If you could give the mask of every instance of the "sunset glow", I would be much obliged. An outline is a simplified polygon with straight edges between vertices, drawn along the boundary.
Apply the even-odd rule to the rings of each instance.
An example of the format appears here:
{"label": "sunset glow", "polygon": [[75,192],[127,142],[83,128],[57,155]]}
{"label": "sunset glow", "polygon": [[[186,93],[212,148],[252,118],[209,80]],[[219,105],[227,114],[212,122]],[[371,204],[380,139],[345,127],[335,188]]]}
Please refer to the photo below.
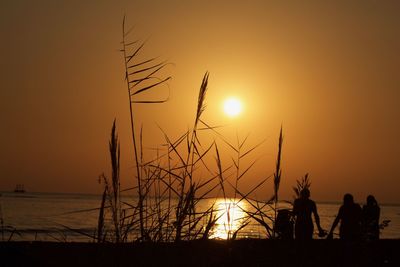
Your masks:
{"label": "sunset glow", "polygon": [[[235,148],[241,146],[240,155],[251,152],[241,159],[239,174],[247,174],[240,181],[241,193],[246,194],[266,175],[274,173],[279,130],[282,124],[284,135],[280,200],[291,200],[296,180],[308,172],[312,180],[312,198],[321,201],[341,201],[345,192],[353,193],[356,201],[362,204],[368,194],[373,194],[380,202],[400,203],[399,135],[400,93],[399,57],[400,1],[379,1],[367,0],[357,4],[352,1],[215,1],[104,1],[95,5],[82,1],[1,1],[2,56],[0,96],[2,100],[1,164],[0,192],[14,190],[17,184],[23,184],[27,192],[103,193],[103,186],[92,179],[103,172],[110,177],[108,143],[112,123],[116,118],[121,146],[121,187],[136,189],[138,168],[133,151],[137,150],[144,163],[157,159],[166,166],[170,159],[161,159],[161,155],[171,152],[166,145],[178,144],[203,157],[197,163],[204,163],[206,170],[189,167],[197,172],[192,182],[209,181],[205,174],[218,172],[214,146],[207,152],[215,140],[220,154],[222,171],[231,166],[237,152],[228,143]],[[198,151],[181,140],[188,129],[200,129],[192,139],[198,138],[203,150]],[[264,198],[271,194],[271,186],[264,185],[250,197]],[[209,77],[203,101],[199,101],[199,91],[206,72]],[[124,56],[122,42],[122,25],[129,33],[126,37],[127,48],[132,50]],[[128,57],[130,88],[128,92],[124,61]],[[176,151],[187,162],[187,151],[180,151]],[[213,187],[210,182],[201,189],[207,191]],[[134,149],[132,132],[138,139]],[[130,127],[132,116],[136,127]],[[132,115],[128,104],[132,101]]]}

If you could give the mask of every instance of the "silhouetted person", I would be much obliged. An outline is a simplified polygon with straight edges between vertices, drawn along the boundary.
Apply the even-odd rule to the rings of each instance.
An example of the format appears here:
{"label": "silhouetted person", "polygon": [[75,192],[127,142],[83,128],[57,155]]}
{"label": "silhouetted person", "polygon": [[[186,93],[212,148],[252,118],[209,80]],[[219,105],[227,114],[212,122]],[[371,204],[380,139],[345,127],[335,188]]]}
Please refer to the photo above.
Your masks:
{"label": "silhouetted person", "polygon": [[334,221],[330,231],[327,238],[331,239],[333,235],[333,232],[340,220],[340,224],[339,233],[340,239],[347,240],[356,240],[360,238],[361,222],[361,209],[360,205],[356,204],[351,194],[344,194],[343,204],[340,208],[337,216]]}
{"label": "silhouetted person", "polygon": [[363,206],[362,213],[362,223],[363,237],[367,239],[368,240],[375,240],[379,239],[379,233],[380,229],[379,228],[380,208],[374,196],[370,195],[367,198],[367,203]]}
{"label": "silhouetted person", "polygon": [[307,189],[303,189],[300,193],[300,197],[294,201],[293,210],[293,214],[295,217],[295,239],[300,240],[310,240],[312,239],[314,227],[312,219],[312,214],[314,214],[315,222],[318,228],[321,237],[324,233],[324,230],[321,228],[319,216],[317,212],[317,208],[315,202],[309,199],[310,195],[310,191]]}

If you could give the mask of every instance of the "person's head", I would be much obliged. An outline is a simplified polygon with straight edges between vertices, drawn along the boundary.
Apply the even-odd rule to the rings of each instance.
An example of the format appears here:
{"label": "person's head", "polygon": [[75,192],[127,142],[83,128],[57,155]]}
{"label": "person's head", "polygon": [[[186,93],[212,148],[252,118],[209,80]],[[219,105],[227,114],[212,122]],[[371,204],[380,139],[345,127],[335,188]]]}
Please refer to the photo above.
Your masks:
{"label": "person's head", "polygon": [[373,195],[369,195],[367,198],[367,205],[371,206],[376,205],[377,205],[377,202]]}
{"label": "person's head", "polygon": [[345,193],[343,200],[343,204],[346,205],[352,204],[354,203],[354,199],[352,195],[348,193],[346,195]]}
{"label": "person's head", "polygon": [[306,188],[305,188],[301,190],[300,194],[300,198],[304,199],[308,199],[310,196],[310,190]]}

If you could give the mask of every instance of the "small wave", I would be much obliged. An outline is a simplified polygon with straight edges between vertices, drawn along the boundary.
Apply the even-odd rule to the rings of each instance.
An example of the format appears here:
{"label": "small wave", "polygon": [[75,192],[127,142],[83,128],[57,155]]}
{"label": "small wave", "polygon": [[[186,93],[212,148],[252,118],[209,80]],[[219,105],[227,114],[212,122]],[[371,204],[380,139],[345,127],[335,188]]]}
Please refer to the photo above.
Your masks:
{"label": "small wave", "polygon": [[55,228],[41,229],[29,228],[21,229],[8,227],[3,230],[6,232],[14,232],[14,231],[19,233],[22,234],[26,233],[27,234],[35,234],[35,233],[39,234],[43,234],[60,233],[61,232],[65,234],[70,234],[82,232],[83,233],[92,233],[94,232],[96,228],[81,228],[63,229]]}
{"label": "small wave", "polygon": [[10,193],[6,194],[7,193],[2,193],[1,195],[0,193],[0,197],[9,198],[38,198],[38,197],[33,195],[19,194]]}
{"label": "small wave", "polygon": [[6,197],[13,198],[26,198],[30,199],[37,198],[37,196],[29,195],[23,195],[16,194],[14,195],[6,195]]}

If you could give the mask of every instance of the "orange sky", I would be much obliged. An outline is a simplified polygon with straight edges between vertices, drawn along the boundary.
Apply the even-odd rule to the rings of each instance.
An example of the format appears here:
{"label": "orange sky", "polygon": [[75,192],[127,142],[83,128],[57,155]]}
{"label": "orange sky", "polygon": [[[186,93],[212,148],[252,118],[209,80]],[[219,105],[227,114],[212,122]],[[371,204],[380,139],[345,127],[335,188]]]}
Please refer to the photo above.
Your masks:
{"label": "orange sky", "polygon": [[[128,185],[133,169],[129,139],[129,114],[120,46],[122,17],[126,13],[129,25],[136,25],[135,36],[149,40],[143,57],[160,56],[175,64],[167,69],[173,80],[169,83],[172,98],[166,105],[138,107],[139,122],[144,124],[146,147],[155,147],[163,141],[157,123],[172,137],[176,137],[193,124],[198,91],[204,71],[210,71],[209,89],[204,119],[214,125],[227,125],[222,131],[228,140],[236,140],[236,133],[243,138],[250,132],[249,146],[266,140],[252,157],[261,159],[242,186],[248,188],[262,177],[273,173],[279,129],[283,123],[285,137],[283,159],[282,196],[289,198],[296,179],[309,172],[312,183],[312,198],[319,200],[340,200],[345,192],[353,193],[358,201],[363,202],[367,194],[373,194],[382,202],[399,202],[400,109],[400,52],[400,3],[396,1],[336,1],[329,4],[324,1],[202,1],[4,1],[0,3],[1,107],[0,191],[12,190],[17,183],[23,183],[28,191],[85,192],[99,192],[98,175],[109,169],[107,146],[112,119],[117,117],[122,149],[122,166],[123,182]],[[234,95],[243,101],[244,111],[238,118],[230,119],[221,112],[222,99]],[[273,188],[269,185],[258,196],[270,196]]]}

